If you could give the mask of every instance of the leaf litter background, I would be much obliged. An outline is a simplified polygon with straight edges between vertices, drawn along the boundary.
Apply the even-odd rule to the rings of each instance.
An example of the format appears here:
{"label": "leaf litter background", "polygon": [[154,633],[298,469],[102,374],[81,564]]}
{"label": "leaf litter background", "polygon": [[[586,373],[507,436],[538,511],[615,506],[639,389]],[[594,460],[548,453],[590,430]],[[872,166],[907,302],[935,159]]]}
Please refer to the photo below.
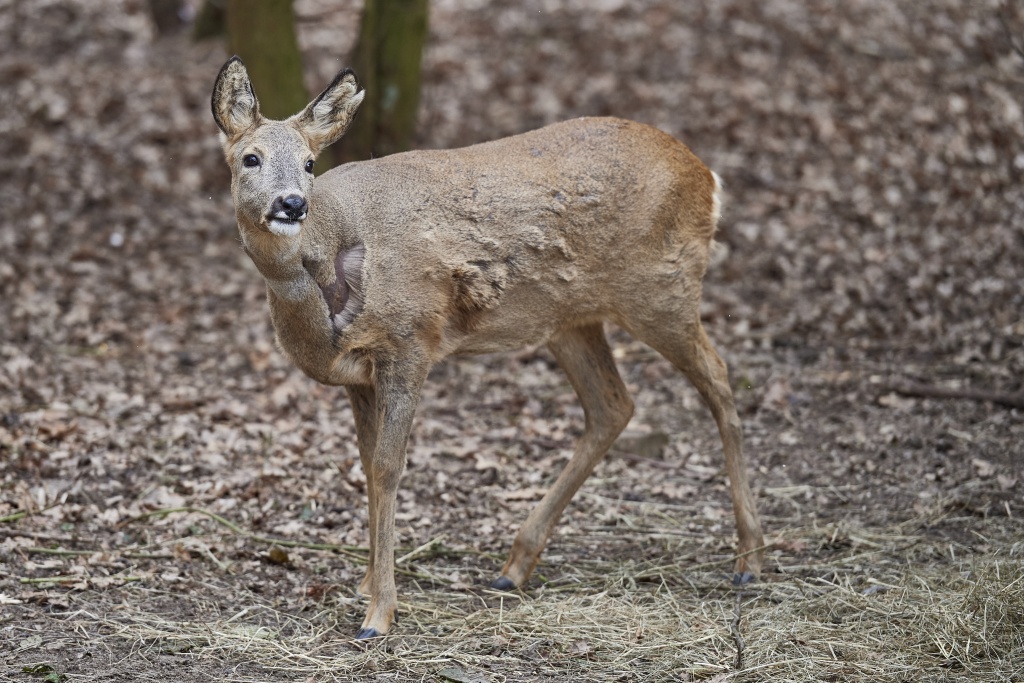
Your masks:
{"label": "leaf litter background", "polygon": [[[3,190],[0,278],[0,678],[59,680],[467,680],[1024,680],[1024,525],[1021,409],[980,401],[918,398],[895,391],[908,382],[1009,393],[1024,390],[1023,60],[1010,43],[1024,38],[1022,9],[997,2],[634,1],[432,2],[419,142],[422,147],[463,146],[579,115],[618,115],[651,123],[683,139],[724,178],[729,192],[717,259],[706,279],[704,313],[710,334],[731,366],[770,550],[763,582],[737,592],[726,581],[734,534],[717,437],[696,392],[657,355],[612,329],[617,359],[638,404],[630,429],[571,505],[525,592],[501,597],[487,590],[520,523],[569,455],[583,418],[573,393],[545,349],[442,363],[426,388],[399,500],[401,622],[386,643],[364,650],[350,643],[365,605],[352,594],[365,558],[364,484],[345,394],[303,378],[274,348],[259,276],[239,249],[223,161],[207,106],[212,79],[226,56],[222,44],[156,35],[141,1],[7,0],[0,3],[0,174]],[[299,0],[296,4],[311,93],[341,67],[355,40],[359,3]]]}

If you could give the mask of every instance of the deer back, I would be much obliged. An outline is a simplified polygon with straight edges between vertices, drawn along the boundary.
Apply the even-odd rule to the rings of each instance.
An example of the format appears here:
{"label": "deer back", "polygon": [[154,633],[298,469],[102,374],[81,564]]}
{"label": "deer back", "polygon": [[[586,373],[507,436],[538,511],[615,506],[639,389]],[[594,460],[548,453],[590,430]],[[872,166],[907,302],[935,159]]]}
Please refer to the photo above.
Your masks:
{"label": "deer back", "polygon": [[318,282],[328,286],[335,276],[334,258],[359,244],[364,250],[361,277],[363,308],[348,324],[348,336],[418,337],[434,360],[452,353],[490,352],[542,343],[559,329],[601,319],[623,319],[623,313],[647,305],[659,280],[689,281],[696,307],[715,223],[715,178],[681,142],[651,127],[616,119],[586,118],[553,125],[533,132],[457,150],[411,152],[339,167],[316,179],[301,248]]}

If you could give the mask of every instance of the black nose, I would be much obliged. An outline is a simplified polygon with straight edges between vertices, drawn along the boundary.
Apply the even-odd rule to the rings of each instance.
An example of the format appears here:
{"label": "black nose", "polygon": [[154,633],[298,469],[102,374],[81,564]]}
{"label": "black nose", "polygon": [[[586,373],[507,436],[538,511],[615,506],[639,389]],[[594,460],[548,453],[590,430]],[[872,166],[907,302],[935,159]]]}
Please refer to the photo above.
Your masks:
{"label": "black nose", "polygon": [[282,202],[285,212],[291,220],[298,220],[303,218],[307,211],[307,203],[304,197],[294,194],[286,197]]}
{"label": "black nose", "polygon": [[283,212],[288,219],[295,221],[303,219],[307,211],[307,203],[304,197],[296,194],[292,194],[285,197],[277,197],[272,208],[272,213]]}

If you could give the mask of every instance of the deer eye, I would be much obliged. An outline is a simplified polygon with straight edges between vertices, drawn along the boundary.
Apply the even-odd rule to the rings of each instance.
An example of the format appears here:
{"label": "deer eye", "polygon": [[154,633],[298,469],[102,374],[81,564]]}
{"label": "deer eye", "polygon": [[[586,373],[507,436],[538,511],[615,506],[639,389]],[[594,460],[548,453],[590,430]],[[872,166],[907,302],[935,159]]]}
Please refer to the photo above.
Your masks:
{"label": "deer eye", "polygon": [[243,166],[251,168],[260,166],[261,162],[258,156],[254,154],[248,154],[243,157]]}
{"label": "deer eye", "polygon": [[314,165],[314,161],[312,160],[308,160],[305,164],[304,168],[307,173],[313,173]]}

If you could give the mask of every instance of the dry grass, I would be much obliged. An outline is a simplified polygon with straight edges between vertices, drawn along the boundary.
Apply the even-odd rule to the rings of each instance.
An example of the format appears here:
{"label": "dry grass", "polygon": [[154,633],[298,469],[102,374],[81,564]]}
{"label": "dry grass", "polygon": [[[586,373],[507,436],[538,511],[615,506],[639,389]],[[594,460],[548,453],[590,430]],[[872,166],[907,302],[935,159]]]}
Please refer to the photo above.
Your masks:
{"label": "dry grass", "polygon": [[[313,602],[252,594],[242,578],[213,570],[184,596],[156,577],[103,590],[89,588],[74,595],[72,611],[53,616],[52,628],[69,637],[84,633],[113,652],[130,652],[124,660],[169,657],[247,665],[230,669],[224,680],[365,680],[371,673],[384,680],[521,681],[570,680],[607,681],[1024,681],[1024,547],[1021,524],[1011,519],[962,518],[951,523],[983,540],[979,550],[907,533],[921,520],[880,530],[790,527],[778,536],[766,580],[752,587],[733,588],[719,568],[687,562],[582,559],[567,566],[541,565],[558,579],[532,582],[526,593],[501,593],[439,579],[467,566],[455,551],[407,563],[400,622],[393,635],[366,647],[349,641],[366,605],[361,600],[329,593]],[[655,515],[663,523],[680,522],[690,514],[681,506]],[[652,522],[651,510],[640,510],[628,521],[640,529]],[[594,539],[587,534],[559,542],[563,551]],[[250,544],[264,540],[220,526]]]}

